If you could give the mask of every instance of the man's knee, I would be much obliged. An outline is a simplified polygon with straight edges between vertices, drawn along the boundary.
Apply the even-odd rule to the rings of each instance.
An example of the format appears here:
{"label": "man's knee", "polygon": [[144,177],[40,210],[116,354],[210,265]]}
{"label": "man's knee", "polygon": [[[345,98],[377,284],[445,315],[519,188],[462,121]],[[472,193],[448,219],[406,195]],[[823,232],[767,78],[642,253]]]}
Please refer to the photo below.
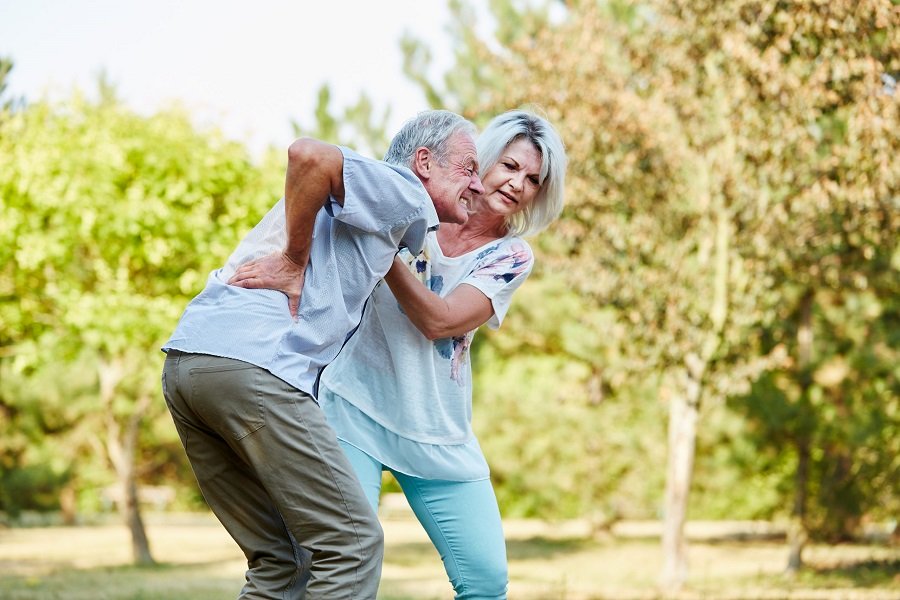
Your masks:
{"label": "man's knee", "polygon": [[360,519],[359,528],[359,534],[361,545],[365,551],[366,555],[373,560],[381,561],[384,553],[384,537],[383,528],[374,513]]}

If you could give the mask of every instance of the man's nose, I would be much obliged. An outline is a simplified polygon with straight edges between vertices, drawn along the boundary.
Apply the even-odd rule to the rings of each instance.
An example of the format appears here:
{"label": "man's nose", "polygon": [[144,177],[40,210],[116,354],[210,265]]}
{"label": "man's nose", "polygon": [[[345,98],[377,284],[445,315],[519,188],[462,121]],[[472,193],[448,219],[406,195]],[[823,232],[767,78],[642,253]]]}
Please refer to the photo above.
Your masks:
{"label": "man's nose", "polygon": [[478,175],[474,174],[471,179],[470,184],[468,189],[477,194],[483,194],[485,190],[484,189],[481,181]]}

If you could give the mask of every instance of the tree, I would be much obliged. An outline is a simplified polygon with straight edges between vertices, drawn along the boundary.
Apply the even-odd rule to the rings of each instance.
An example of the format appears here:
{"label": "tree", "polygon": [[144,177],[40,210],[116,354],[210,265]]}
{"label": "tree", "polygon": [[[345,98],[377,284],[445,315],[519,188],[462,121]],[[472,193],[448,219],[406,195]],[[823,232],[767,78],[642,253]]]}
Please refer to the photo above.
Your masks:
{"label": "tree", "polygon": [[[501,26],[495,40],[478,40],[469,11],[456,4],[457,31],[463,41],[457,67],[447,79],[447,95],[479,122],[511,107],[538,104],[560,128],[571,156],[566,214],[540,249],[540,258],[555,272],[570,274],[569,284],[588,305],[614,310],[614,324],[626,331],[625,359],[617,364],[597,358],[589,364],[606,381],[614,381],[624,368],[628,378],[657,376],[670,413],[663,585],[673,590],[686,576],[683,532],[702,402],[741,394],[775,370],[811,374],[817,361],[808,341],[819,283],[798,290],[797,281],[822,282],[828,262],[840,265],[828,287],[854,295],[860,284],[876,287],[875,297],[892,297],[896,275],[888,265],[896,252],[896,161],[897,101],[882,93],[881,76],[898,68],[898,13],[889,1],[791,3],[737,0],[733,1],[569,2],[564,17],[552,23],[549,12],[500,1],[491,4]],[[802,531],[811,525],[802,518],[810,438],[797,428],[791,433],[797,449],[795,504]],[[781,326],[785,313],[796,315],[798,343],[789,343]],[[880,385],[895,386],[890,376],[866,391],[860,395],[884,403],[891,393],[871,394]],[[825,407],[807,400],[797,411],[807,421]],[[476,83],[453,93],[461,79]],[[843,342],[853,347],[866,343],[860,338]],[[834,331],[821,333],[840,342]]]}
{"label": "tree", "polygon": [[[5,357],[22,373],[65,364],[81,355],[95,370],[93,402],[67,414],[66,437],[72,445],[70,455],[91,449],[108,460],[124,493],[123,516],[131,529],[136,563],[153,562],[138,506],[140,440],[165,413],[160,398],[161,347],[186,303],[202,286],[207,273],[222,263],[237,239],[277,197],[281,182],[250,162],[243,145],[225,141],[218,132],[197,132],[185,115],[174,109],[144,118],[125,108],[101,81],[98,101],[90,102],[77,93],[65,103],[35,102],[0,123],[0,156],[5,157],[0,182],[3,197],[0,260],[0,317]],[[28,401],[3,394],[4,402]]]}
{"label": "tree", "polygon": [[381,114],[376,116],[374,106],[366,94],[362,93],[356,103],[343,109],[343,114],[337,117],[332,115],[330,86],[326,83],[320,87],[317,96],[317,104],[314,112],[315,124],[310,128],[305,128],[295,121],[292,124],[295,137],[310,136],[330,143],[358,148],[362,152],[366,152],[374,158],[383,156],[389,144],[390,139],[387,132],[387,122],[390,117],[390,108],[386,108]]}
{"label": "tree", "polygon": [[5,98],[8,86],[7,79],[14,66],[13,61],[7,58],[0,57],[0,111],[7,112],[13,110],[22,104],[22,100],[17,98]]}

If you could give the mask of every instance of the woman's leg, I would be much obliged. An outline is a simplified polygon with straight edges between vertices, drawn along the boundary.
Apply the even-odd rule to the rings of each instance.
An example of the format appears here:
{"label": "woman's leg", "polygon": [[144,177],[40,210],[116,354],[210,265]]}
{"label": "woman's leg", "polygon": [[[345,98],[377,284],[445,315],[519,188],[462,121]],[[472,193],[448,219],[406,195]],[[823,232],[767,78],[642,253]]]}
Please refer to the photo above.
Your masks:
{"label": "woman's leg", "polygon": [[458,600],[505,599],[508,581],[506,550],[500,515],[495,495],[489,480],[470,482],[455,482],[420,479],[394,472],[413,510],[439,552]]}
{"label": "woman's leg", "polygon": [[359,449],[339,439],[339,445],[348,459],[360,482],[366,497],[375,513],[377,513],[382,482],[382,476],[383,464]]}

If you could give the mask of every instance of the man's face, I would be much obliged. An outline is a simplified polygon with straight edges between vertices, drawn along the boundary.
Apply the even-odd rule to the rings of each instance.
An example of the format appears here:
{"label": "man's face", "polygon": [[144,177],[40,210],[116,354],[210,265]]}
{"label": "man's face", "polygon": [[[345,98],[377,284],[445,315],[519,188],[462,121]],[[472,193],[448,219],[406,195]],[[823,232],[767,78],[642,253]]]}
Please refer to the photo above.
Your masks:
{"label": "man's face", "polygon": [[477,150],[474,141],[468,134],[458,133],[449,139],[449,148],[445,166],[433,161],[431,175],[424,184],[433,201],[437,213],[441,222],[463,224],[468,220],[468,198],[473,194],[480,194],[485,191],[478,176]]}

